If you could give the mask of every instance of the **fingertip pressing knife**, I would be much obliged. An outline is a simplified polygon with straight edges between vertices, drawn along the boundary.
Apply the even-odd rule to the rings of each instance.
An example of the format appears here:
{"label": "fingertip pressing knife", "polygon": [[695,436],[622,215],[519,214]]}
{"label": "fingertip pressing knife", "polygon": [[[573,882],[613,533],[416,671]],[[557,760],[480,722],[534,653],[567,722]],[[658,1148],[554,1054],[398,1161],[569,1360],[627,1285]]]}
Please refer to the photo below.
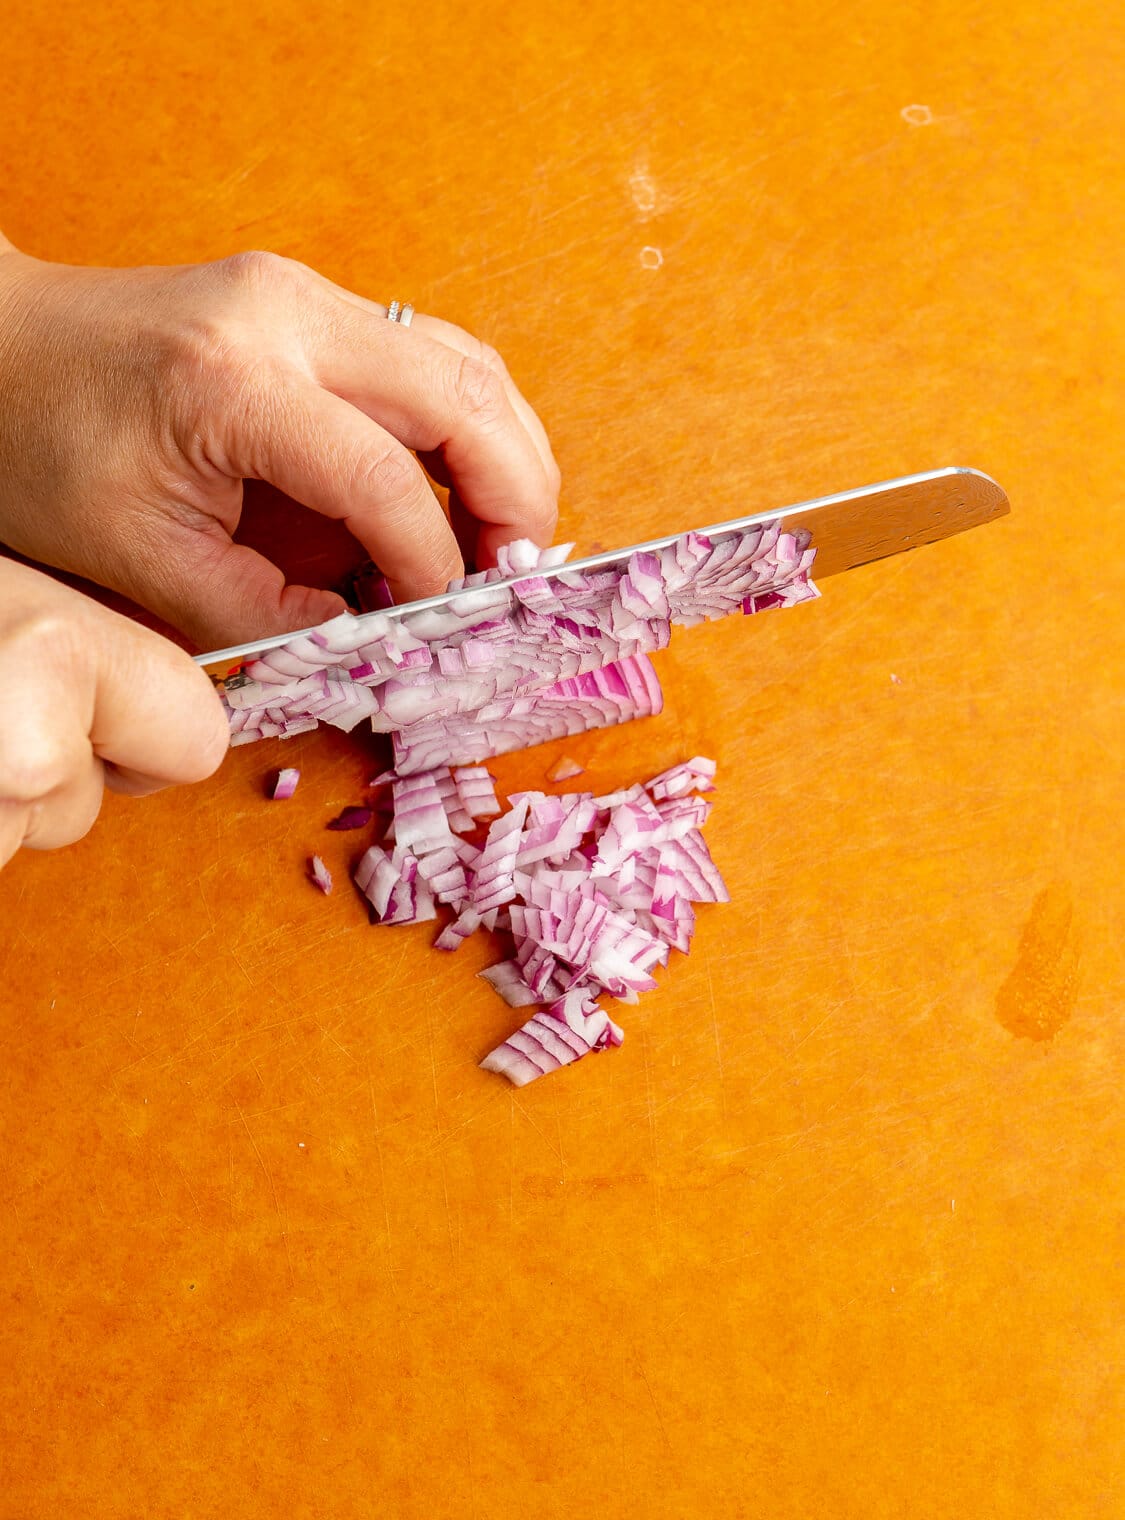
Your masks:
{"label": "fingertip pressing knife", "polygon": [[[1011,508],[1004,490],[986,474],[971,468],[950,467],[903,477],[745,516],[694,530],[714,541],[761,524],[780,522],[788,532],[808,534],[809,545],[817,551],[813,571],[816,580],[930,543],[984,524],[1007,513]],[[308,628],[196,656],[197,662],[220,684],[237,674],[243,662],[314,631]],[[632,554],[661,550],[684,536],[682,532],[533,572],[545,580],[609,568],[625,569]],[[456,601],[460,611],[475,591],[467,588],[396,606],[366,616],[396,620],[422,612],[443,610]],[[503,590],[528,577],[516,575],[481,586],[482,600],[492,604]]]}

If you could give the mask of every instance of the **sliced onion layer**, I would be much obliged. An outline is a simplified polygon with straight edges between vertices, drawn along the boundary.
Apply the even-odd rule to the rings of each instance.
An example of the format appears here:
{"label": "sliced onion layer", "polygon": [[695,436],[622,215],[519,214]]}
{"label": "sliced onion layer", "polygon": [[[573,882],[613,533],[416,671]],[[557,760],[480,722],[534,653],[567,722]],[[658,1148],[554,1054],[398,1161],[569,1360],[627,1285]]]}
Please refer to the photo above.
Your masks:
{"label": "sliced onion layer", "polygon": [[[450,590],[461,592],[448,607],[411,613],[399,618],[345,614],[245,664],[241,685],[224,694],[234,744],[293,735],[325,722],[348,731],[362,721],[395,736],[395,766],[399,776],[460,764],[474,764],[496,754],[660,711],[660,686],[646,656],[668,645],[671,629],[723,616],[797,604],[818,594],[808,575],[815,556],[805,536],[789,534],[775,521],[712,541],[702,534],[688,534],[658,552],[636,552],[623,567],[545,577],[536,573],[562,564],[570,545],[541,551],[525,540],[505,547],[495,570],[468,576]],[[497,580],[520,576],[511,586]]]}

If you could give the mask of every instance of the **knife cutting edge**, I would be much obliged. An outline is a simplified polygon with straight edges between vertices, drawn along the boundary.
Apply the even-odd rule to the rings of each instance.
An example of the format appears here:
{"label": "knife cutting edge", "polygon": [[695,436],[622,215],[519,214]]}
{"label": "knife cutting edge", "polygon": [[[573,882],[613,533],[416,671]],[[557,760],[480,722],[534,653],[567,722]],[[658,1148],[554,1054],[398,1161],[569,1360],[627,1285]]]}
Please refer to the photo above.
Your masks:
{"label": "knife cutting edge", "polygon": [[[899,478],[745,516],[694,530],[714,541],[760,524],[780,522],[788,532],[808,535],[809,545],[817,551],[813,573],[817,580],[977,527],[1007,513],[1011,508],[1005,492],[990,476],[971,468],[949,467]],[[358,619],[396,620],[422,612],[439,611],[480,593],[483,604],[529,576],[522,573],[475,588],[466,588],[360,615]],[[243,662],[313,632],[309,627],[197,656],[196,660],[219,685],[236,675]],[[684,536],[685,531],[531,572],[547,580],[614,567],[625,568],[632,554],[662,550]]]}

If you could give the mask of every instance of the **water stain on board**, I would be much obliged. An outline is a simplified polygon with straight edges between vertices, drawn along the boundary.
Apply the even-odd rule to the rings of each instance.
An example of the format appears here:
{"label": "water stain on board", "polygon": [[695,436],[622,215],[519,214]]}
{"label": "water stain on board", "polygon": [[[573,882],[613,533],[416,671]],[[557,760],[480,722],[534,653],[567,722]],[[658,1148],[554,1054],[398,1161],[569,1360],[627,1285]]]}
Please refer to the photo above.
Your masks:
{"label": "water stain on board", "polygon": [[1070,888],[1064,883],[1054,881],[1037,896],[1021,936],[1015,964],[997,995],[996,1014],[1001,1025],[1013,1034],[1037,1041],[1051,1040],[1072,1013],[1077,998],[1079,950]]}

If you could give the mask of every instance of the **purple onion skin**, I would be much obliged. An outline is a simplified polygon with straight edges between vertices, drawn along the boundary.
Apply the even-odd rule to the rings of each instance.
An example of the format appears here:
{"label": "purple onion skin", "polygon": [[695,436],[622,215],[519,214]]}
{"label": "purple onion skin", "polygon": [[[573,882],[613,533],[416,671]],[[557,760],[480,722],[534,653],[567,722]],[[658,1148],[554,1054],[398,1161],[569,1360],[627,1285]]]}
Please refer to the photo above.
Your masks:
{"label": "purple onion skin", "polygon": [[335,831],[346,831],[359,829],[368,825],[374,816],[374,810],[364,807],[350,807],[344,809],[338,816],[326,825],[327,829]]}

